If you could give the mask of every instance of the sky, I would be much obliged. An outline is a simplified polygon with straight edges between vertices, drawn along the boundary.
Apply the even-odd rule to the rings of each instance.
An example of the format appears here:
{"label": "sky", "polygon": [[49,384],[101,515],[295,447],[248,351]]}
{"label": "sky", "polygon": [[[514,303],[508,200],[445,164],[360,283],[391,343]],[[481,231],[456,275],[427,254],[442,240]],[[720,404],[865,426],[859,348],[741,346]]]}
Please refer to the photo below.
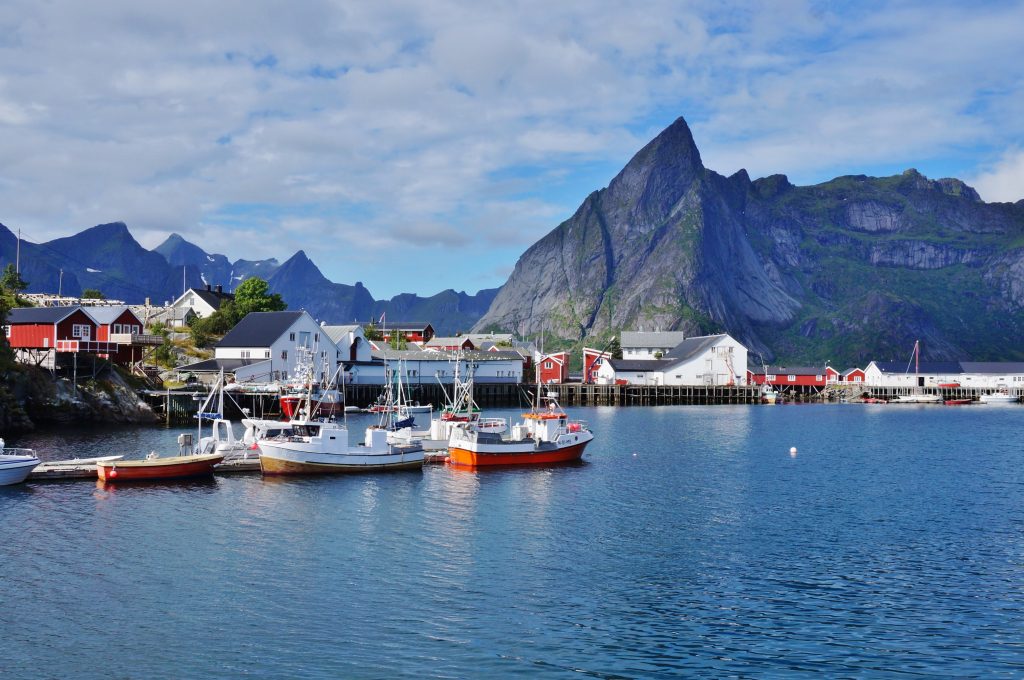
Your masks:
{"label": "sky", "polygon": [[753,178],[784,172],[796,184],[816,184],[844,174],[893,175],[913,166],[930,178],[959,177],[975,187],[987,202],[1024,199],[1024,2],[737,2],[510,0],[499,3],[453,0],[338,1],[180,0],[174,2],[5,0],[0,11],[0,221],[35,243],[66,236],[103,222],[124,221],[139,242],[152,249],[173,232],[228,259],[287,258],[301,248],[333,282],[362,282],[378,300],[405,291],[428,296],[447,288],[472,292],[503,284],[522,251],[572,215],[588,194],[605,186],[641,147],[681,115],[688,121],[706,167],[728,175],[744,167]]}

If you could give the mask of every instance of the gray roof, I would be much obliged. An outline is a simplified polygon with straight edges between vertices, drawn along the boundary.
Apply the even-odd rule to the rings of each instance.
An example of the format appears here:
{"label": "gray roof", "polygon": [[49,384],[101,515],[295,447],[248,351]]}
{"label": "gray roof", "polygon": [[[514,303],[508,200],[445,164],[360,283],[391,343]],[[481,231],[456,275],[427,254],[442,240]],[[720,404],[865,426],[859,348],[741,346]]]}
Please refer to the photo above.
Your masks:
{"label": "gray roof", "polygon": [[118,317],[123,314],[130,307],[126,306],[116,306],[112,307],[106,306],[100,306],[96,307],[90,307],[84,308],[84,311],[98,323],[102,325],[106,325],[110,324]]}
{"label": "gray roof", "polygon": [[458,357],[466,361],[488,361],[511,360],[522,361],[522,356],[516,351],[463,351],[459,352],[440,350],[396,350],[386,346],[383,348],[372,352],[372,356],[392,360],[421,361],[453,361]]}
{"label": "gray roof", "polygon": [[961,361],[960,365],[964,373],[987,374],[1024,374],[1024,362],[971,362]]}
{"label": "gray roof", "polygon": [[[769,365],[766,373],[776,375],[782,374],[787,375],[824,375],[826,371],[826,366],[791,366]],[[750,369],[753,374],[758,375],[764,375],[765,368],[760,367]]]}
{"label": "gray roof", "polygon": [[304,312],[300,311],[279,311],[277,312],[251,312],[245,317],[217,343],[216,347],[269,347],[287,331]]}
{"label": "gray roof", "polygon": [[240,368],[256,364],[265,363],[269,363],[270,359],[222,359],[211,359],[177,367],[176,371],[183,372],[218,372],[222,369],[227,373],[231,373]]}
{"label": "gray roof", "polygon": [[232,293],[218,292],[214,290],[196,289],[192,289],[195,294],[202,299],[214,309],[218,310],[223,301],[228,300],[233,300],[235,296]]}
{"label": "gray roof", "polygon": [[661,371],[662,369],[675,362],[663,359],[657,360],[627,359],[608,359],[607,362],[615,372],[638,372]]}
{"label": "gray roof", "polygon": [[471,339],[475,344],[483,342],[492,342],[497,343],[501,342],[512,343],[513,339],[513,334],[509,333],[468,333],[461,336],[463,337]]}
{"label": "gray roof", "polygon": [[665,354],[664,358],[674,360],[673,363],[677,363],[688,360],[702,353],[708,348],[712,346],[727,336],[723,334],[703,336],[697,336],[685,339],[676,346],[670,351]]}
{"label": "gray roof", "polygon": [[[951,361],[939,362],[926,362],[922,361],[919,365],[918,373],[933,374],[958,374],[962,372],[960,362]],[[908,364],[907,362],[883,362],[875,361],[874,364],[882,373],[901,374],[911,374],[915,373],[913,361]]]}
{"label": "gray roof", "polygon": [[322,326],[322,329],[332,341],[337,344],[341,338],[358,329],[362,328],[362,326],[358,324],[350,324],[348,325],[326,325]]}
{"label": "gray roof", "polygon": [[423,345],[430,347],[441,346],[460,346],[468,340],[472,345],[477,344],[467,337],[441,337],[435,336]]}
{"label": "gray roof", "polygon": [[7,316],[8,323],[57,323],[75,312],[81,310],[81,306],[61,306],[57,307],[39,307],[17,308],[11,309]]}
{"label": "gray roof", "polygon": [[672,348],[677,346],[686,339],[686,333],[682,331],[625,331],[621,333],[620,346],[624,348]]}

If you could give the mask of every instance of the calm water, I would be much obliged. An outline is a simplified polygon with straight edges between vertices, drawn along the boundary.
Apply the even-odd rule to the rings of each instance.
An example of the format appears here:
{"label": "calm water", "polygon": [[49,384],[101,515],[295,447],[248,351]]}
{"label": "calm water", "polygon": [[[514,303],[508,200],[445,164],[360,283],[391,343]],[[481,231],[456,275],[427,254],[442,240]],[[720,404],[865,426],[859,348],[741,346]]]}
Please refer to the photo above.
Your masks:
{"label": "calm water", "polygon": [[[662,675],[983,676],[1024,675],[1024,407],[811,406],[575,409],[598,433],[581,466],[468,473],[434,465],[420,473],[286,480],[241,476],[200,483],[105,487],[89,482],[41,483],[0,489],[3,587],[0,591],[0,674],[9,677],[473,677],[552,676],[633,677]],[[126,429],[20,439],[48,458],[171,449],[178,431]]]}

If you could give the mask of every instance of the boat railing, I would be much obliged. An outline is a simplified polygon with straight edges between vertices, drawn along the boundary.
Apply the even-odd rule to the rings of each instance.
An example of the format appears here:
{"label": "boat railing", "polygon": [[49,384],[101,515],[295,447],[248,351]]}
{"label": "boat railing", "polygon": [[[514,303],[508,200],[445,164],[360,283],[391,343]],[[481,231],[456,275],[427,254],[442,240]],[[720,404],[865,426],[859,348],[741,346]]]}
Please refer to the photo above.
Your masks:
{"label": "boat railing", "polygon": [[0,454],[4,455],[23,456],[27,456],[36,457],[35,451],[29,448],[5,447],[0,450]]}
{"label": "boat railing", "polygon": [[585,431],[589,431],[589,427],[587,422],[583,420],[572,420],[567,423],[566,427],[566,431],[570,433],[575,433]]}

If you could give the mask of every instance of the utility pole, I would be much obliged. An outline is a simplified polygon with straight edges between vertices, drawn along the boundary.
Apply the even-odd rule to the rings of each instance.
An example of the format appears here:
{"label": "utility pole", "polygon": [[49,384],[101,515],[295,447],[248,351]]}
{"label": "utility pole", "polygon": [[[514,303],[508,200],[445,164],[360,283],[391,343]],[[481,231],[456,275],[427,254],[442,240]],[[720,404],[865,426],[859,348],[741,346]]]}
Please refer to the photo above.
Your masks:
{"label": "utility pole", "polygon": [[18,233],[16,255],[16,273],[20,275],[20,251],[21,231],[19,227]]}
{"label": "utility pole", "polygon": [[58,298],[62,296],[62,286],[63,270],[61,267],[59,274]]}

